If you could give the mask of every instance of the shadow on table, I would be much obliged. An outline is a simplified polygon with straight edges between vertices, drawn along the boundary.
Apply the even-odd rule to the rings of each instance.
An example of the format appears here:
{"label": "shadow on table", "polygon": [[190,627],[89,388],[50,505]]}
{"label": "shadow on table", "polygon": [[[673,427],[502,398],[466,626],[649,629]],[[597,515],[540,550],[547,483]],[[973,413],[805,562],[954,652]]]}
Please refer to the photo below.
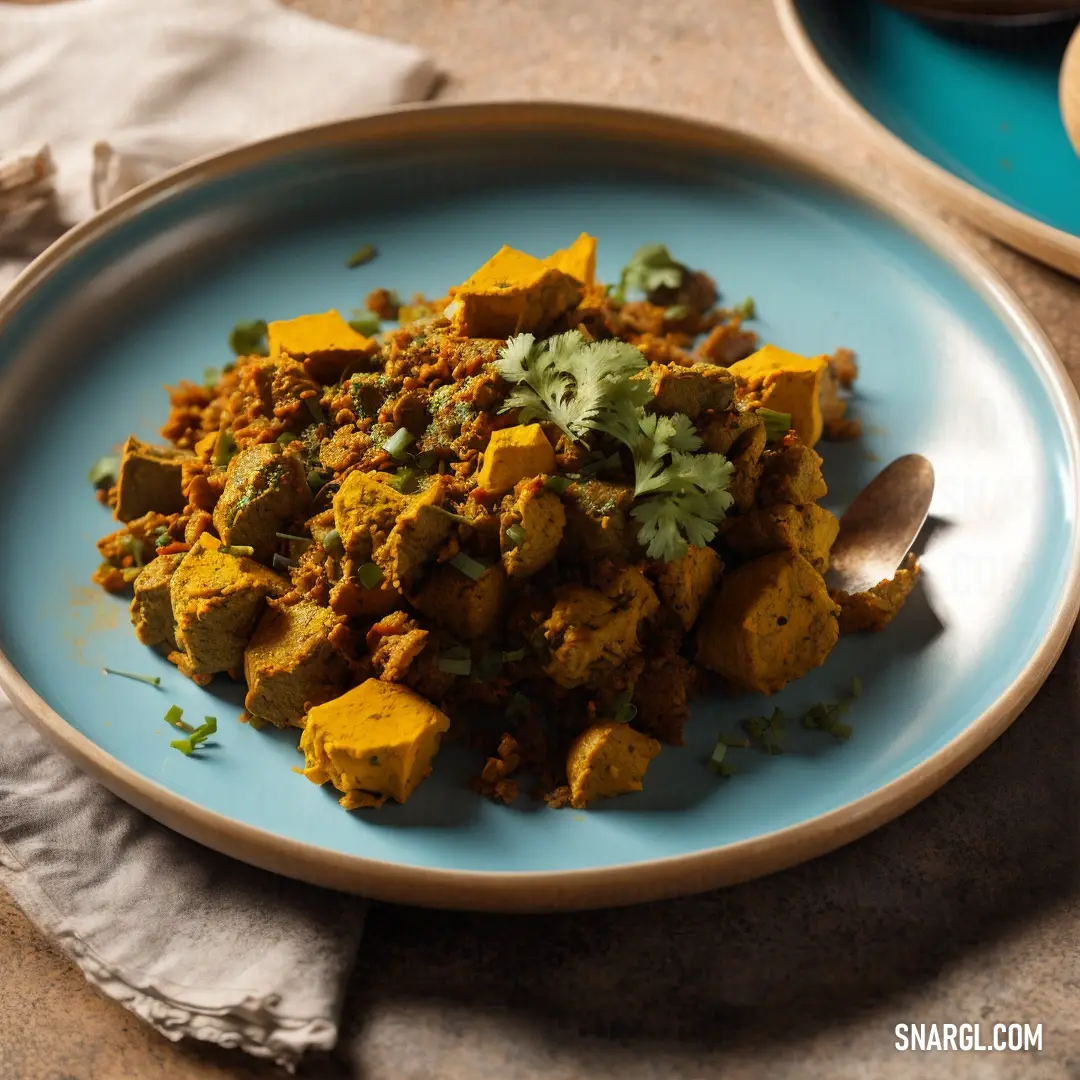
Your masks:
{"label": "shadow on table", "polygon": [[999,936],[1066,894],[1077,883],[1080,860],[1080,729],[1075,701],[1080,687],[1080,637],[1074,639],[1038,699],[1003,737],[945,788],[897,821],[830,856],[743,886],[679,900],[606,911],[540,916],[469,915],[384,907],[372,913],[347,1015],[361,1031],[343,1039],[342,1052],[366,1058],[365,1042],[394,1011],[464,1017],[468,1025],[510,1024],[546,1030],[545,1045],[593,1035],[626,1047],[728,1048],[794,1040],[917,987],[950,961]]}

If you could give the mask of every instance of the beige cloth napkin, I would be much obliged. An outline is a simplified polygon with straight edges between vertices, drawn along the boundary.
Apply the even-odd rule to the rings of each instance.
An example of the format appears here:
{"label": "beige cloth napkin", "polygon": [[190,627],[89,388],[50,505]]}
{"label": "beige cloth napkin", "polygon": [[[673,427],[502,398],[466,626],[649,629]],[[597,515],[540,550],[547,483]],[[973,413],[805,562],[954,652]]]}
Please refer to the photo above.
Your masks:
{"label": "beige cloth napkin", "polygon": [[[269,0],[71,0],[33,8],[0,3],[0,290],[58,233],[148,178],[200,155],[313,123],[349,117],[428,95],[436,78],[431,62],[415,49],[315,21]],[[362,933],[364,906],[360,900],[299,885],[228,860],[182,839],[115,799],[49,747],[0,695],[0,881],[32,920],[79,964],[88,979],[170,1038],[196,1037],[292,1065],[305,1050],[333,1046],[345,982]]]}

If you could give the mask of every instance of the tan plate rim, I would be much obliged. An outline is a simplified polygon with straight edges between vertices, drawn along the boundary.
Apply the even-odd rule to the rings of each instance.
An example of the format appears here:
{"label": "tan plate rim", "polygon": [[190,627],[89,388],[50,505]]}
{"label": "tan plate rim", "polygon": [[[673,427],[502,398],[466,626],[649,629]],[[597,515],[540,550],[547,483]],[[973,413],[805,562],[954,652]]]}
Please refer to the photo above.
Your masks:
{"label": "tan plate rim", "polygon": [[992,197],[928,159],[881,123],[853,97],[821,56],[806,30],[794,0],[773,0],[775,11],[787,41],[805,72],[830,101],[858,123],[877,148],[902,167],[906,175],[926,193],[937,198],[946,209],[968,220],[1008,246],[1073,277],[1080,277],[1080,237],[1046,224]]}
{"label": "tan plate rim", "polygon": [[[733,884],[797,864],[851,842],[911,808],[970,762],[1007,728],[1040,687],[1062,651],[1080,606],[1080,525],[1075,524],[1068,579],[1043,640],[1019,677],[984,714],[935,754],[888,785],[833,811],[760,837],[697,853],[603,868],[554,872],[492,872],[441,870],[406,866],[328,851],[234,821],[175,794],[119,762],[67,723],[32,690],[7,658],[0,653],[0,684],[22,714],[75,763],[127,802],[183,835],[235,858],[292,877],[385,900],[435,907],[514,911],[592,908],[652,900]],[[202,182],[277,156],[339,144],[363,144],[369,148],[469,130],[493,136],[501,132],[587,132],[593,137],[633,138],[659,150],[678,147],[727,152],[806,176],[883,213],[935,251],[977,291],[1018,338],[1060,409],[1075,473],[1080,461],[1080,399],[1048,340],[1004,282],[944,223],[923,211],[873,191],[813,154],[704,122],[668,114],[589,104],[501,102],[497,103],[406,106],[368,117],[307,129],[197,161],[142,186],[66,234],[26,269],[0,301],[0,330],[20,304],[73,255],[143,209]]]}

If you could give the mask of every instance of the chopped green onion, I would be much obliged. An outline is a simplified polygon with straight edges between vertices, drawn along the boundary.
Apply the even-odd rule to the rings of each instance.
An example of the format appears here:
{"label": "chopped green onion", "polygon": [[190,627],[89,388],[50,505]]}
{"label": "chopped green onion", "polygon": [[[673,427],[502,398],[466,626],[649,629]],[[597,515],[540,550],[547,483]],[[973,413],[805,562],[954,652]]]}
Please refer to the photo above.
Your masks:
{"label": "chopped green onion", "polygon": [[284,448],[291,444],[294,441],[298,438],[295,434],[286,431],[280,434],[275,441],[280,446]]}
{"label": "chopped green onion", "polygon": [[165,547],[173,541],[166,526],[162,526],[156,531],[154,544],[155,548]]}
{"label": "chopped green onion", "polygon": [[327,419],[319,401],[316,397],[312,396],[304,399],[306,405],[316,423],[323,425],[328,423]]}
{"label": "chopped green onion", "polygon": [[222,379],[222,369],[215,367],[206,367],[203,372],[204,386],[207,390],[212,390],[217,383]]}
{"label": "chopped green onion", "polygon": [[518,649],[505,651],[501,652],[501,658],[503,662],[516,662],[524,659],[526,651],[523,647]]}
{"label": "chopped green onion", "polygon": [[344,555],[344,546],[337,528],[332,528],[323,536],[322,545],[324,550],[329,554],[339,556]]}
{"label": "chopped green onion", "polygon": [[861,677],[857,675],[852,679],[851,688],[851,694],[852,698],[857,698],[861,696],[863,690]]}
{"label": "chopped green onion", "polygon": [[88,474],[89,481],[96,488],[107,488],[115,484],[119,472],[120,462],[120,457],[116,455],[106,455],[99,458],[91,467]]}
{"label": "chopped green onion", "polygon": [[515,524],[508,527],[506,531],[506,535],[508,539],[515,548],[519,548],[525,545],[527,535],[525,530],[520,524]]}
{"label": "chopped green onion", "polygon": [[692,309],[686,304],[678,304],[667,307],[664,311],[663,316],[665,321],[677,322],[686,318],[692,313]]}
{"label": "chopped green onion", "polygon": [[272,560],[272,568],[277,571],[286,573],[297,565],[296,561],[286,557],[278,553],[274,553]]}
{"label": "chopped green onion", "polygon": [[219,431],[212,455],[212,464],[217,467],[227,466],[236,452],[237,446],[231,431],[224,429]]}
{"label": "chopped green onion", "polygon": [[706,761],[706,766],[717,775],[728,776],[735,774],[735,768],[725,760],[729,745],[721,738],[718,739],[710,756]]}
{"label": "chopped green onion", "polygon": [[742,722],[752,741],[760,744],[768,754],[773,755],[782,753],[783,749],[780,743],[784,733],[785,717],[781,709],[777,707],[770,718],[760,717],[754,717]]}
{"label": "chopped green onion", "polygon": [[362,335],[369,336],[379,332],[381,328],[381,321],[378,316],[373,313],[368,313],[352,319],[347,323],[353,330]]}
{"label": "chopped green onion", "polygon": [[170,742],[171,747],[179,750],[187,756],[191,756],[197,746],[204,742],[217,731],[217,722],[215,717],[206,715],[204,724],[190,733],[187,738]]}
{"label": "chopped green onion", "polygon": [[452,659],[462,659],[471,657],[471,651],[466,645],[455,645],[449,647],[443,651],[442,655],[447,658]]}
{"label": "chopped green onion", "polygon": [[470,658],[453,658],[445,655],[439,658],[437,665],[440,671],[459,676],[467,676],[471,674],[472,668],[472,662]]}
{"label": "chopped green onion", "polygon": [[382,583],[384,576],[384,572],[378,565],[369,562],[358,567],[356,571],[356,576],[361,585],[366,588],[374,588]]}
{"label": "chopped green onion", "polygon": [[424,471],[429,471],[439,458],[434,452],[425,452],[415,456],[415,461],[416,467]]}
{"label": "chopped green onion", "polygon": [[291,541],[307,543],[308,544],[312,543],[312,538],[284,532],[276,532],[275,535],[277,538]]}
{"label": "chopped green onion", "polygon": [[718,741],[731,748],[749,748],[751,744],[747,738],[738,735],[722,732],[718,737]]}
{"label": "chopped green onion", "polygon": [[332,474],[327,471],[319,469],[312,469],[307,472],[306,481],[312,492],[317,492],[330,481]]}
{"label": "chopped green onion", "polygon": [[124,551],[132,556],[136,567],[140,569],[145,566],[147,550],[146,546],[141,539],[130,534],[122,538],[121,545]]}
{"label": "chopped green onion", "polygon": [[172,726],[190,733],[196,729],[182,720],[183,713],[183,709],[177,705],[173,704],[167,711],[164,716],[165,722]]}
{"label": "chopped green onion", "polygon": [[417,490],[420,473],[410,467],[405,467],[397,470],[393,475],[390,480],[391,485],[397,490],[403,494],[412,494]]}
{"label": "chopped green onion", "polygon": [[267,355],[269,351],[266,342],[268,327],[266,320],[253,320],[236,324],[229,337],[229,346],[237,356],[260,355]]}
{"label": "chopped green onion", "polygon": [[245,556],[250,557],[254,555],[254,547],[249,545],[221,545],[216,550],[221,553],[236,556]]}
{"label": "chopped green onion", "polygon": [[488,568],[485,564],[475,559],[460,550],[450,561],[450,564],[474,581],[478,581],[486,572]]}
{"label": "chopped green onion", "polygon": [[143,567],[133,567],[122,569],[121,574],[124,581],[128,583],[134,582],[141,573],[142,573]]}
{"label": "chopped green onion", "polygon": [[733,313],[745,320],[751,320],[756,318],[756,305],[753,297],[748,297],[731,309]]}
{"label": "chopped green onion", "polygon": [[638,709],[632,702],[633,686],[621,692],[612,702],[612,717],[615,722],[624,723],[630,723],[637,715]]}
{"label": "chopped green onion", "polygon": [[161,680],[160,676],[150,676],[104,667],[102,670],[105,675],[113,675],[122,677],[156,687],[160,686]]}
{"label": "chopped green onion", "polygon": [[566,491],[573,481],[566,477],[553,475],[546,478],[544,482],[544,487],[548,490],[560,495]]}
{"label": "chopped green onion", "polygon": [[791,428],[791,417],[789,413],[783,413],[760,407],[757,411],[759,418],[764,422],[767,442],[774,442],[784,438]]}
{"label": "chopped green onion", "polygon": [[414,441],[414,437],[406,428],[401,427],[383,443],[383,448],[394,460],[403,460],[409,445]]}
{"label": "chopped green onion", "polygon": [[373,245],[369,243],[363,245],[355,251],[349,257],[346,261],[347,268],[354,268],[368,264],[376,258],[378,254],[377,248]]}

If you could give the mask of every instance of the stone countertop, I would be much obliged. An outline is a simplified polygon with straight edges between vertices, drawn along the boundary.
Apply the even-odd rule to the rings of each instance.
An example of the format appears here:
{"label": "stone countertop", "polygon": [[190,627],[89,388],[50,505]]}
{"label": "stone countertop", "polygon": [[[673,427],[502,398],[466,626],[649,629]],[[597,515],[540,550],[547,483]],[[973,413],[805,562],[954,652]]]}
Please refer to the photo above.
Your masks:
{"label": "stone countertop", "polygon": [[[378,907],[369,922],[337,1052],[305,1063],[301,1077],[375,1080],[573,1080],[688,1080],[700,1077],[836,1080],[868,1078],[1080,1079],[1080,728],[1074,721],[1080,647],[1073,643],[1033,707],[981,758],[917,809],[854,845],[810,864],[732,890],[625,910],[539,917],[481,916]],[[441,99],[554,98],[614,102],[676,111],[808,145],[882,187],[904,192],[897,174],[812,87],[784,43],[768,0],[292,0],[295,6],[337,23],[412,42],[432,52],[447,76]],[[272,1067],[196,1047],[172,1045],[94,991],[0,894],[0,1075],[6,1080],[108,1080],[125,1077],[201,1080],[281,1076]],[[960,224],[959,230],[1007,279],[1044,327],[1074,376],[1080,382],[1080,285],[1003,248]],[[896,1053],[892,1028],[904,1022],[1041,1022],[1044,1050],[1038,1054]]]}

